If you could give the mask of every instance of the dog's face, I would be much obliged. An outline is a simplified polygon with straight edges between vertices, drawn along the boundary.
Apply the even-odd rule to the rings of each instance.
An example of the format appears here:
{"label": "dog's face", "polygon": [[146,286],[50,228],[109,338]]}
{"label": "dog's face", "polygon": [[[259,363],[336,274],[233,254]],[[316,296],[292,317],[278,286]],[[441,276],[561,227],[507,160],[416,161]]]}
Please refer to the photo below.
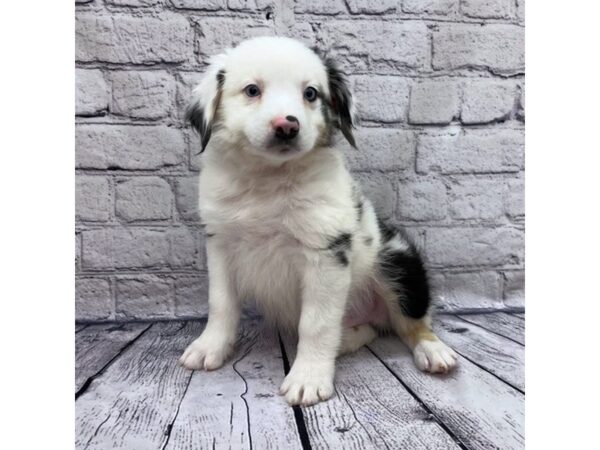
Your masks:
{"label": "dog's face", "polygon": [[213,59],[201,83],[194,91],[194,96],[186,117],[201,134],[203,151],[210,139],[220,140],[241,151],[246,151],[276,163],[299,157],[319,146],[329,145],[335,127],[340,129],[353,146],[354,142],[352,134],[352,99],[345,79],[330,61],[324,61],[314,52],[299,42],[291,39],[272,37],[262,37],[245,41],[235,48]]}

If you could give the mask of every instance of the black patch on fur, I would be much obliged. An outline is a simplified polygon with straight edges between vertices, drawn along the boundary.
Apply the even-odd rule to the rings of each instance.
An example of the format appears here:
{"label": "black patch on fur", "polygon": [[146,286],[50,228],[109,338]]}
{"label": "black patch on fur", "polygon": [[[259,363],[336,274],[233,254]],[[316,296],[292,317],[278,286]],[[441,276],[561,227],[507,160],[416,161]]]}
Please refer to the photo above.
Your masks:
{"label": "black patch on fur", "polygon": [[396,232],[393,228],[389,226],[378,216],[377,217],[378,227],[382,236],[382,243],[385,243],[389,241],[395,236]]}
{"label": "black patch on fur", "polygon": [[[185,120],[190,123],[195,130],[201,135],[201,153],[205,150],[212,134],[213,122],[206,121],[206,116],[203,108],[197,101],[188,107],[185,114]],[[220,99],[225,78],[225,70],[221,70],[216,74],[217,84],[217,93],[215,97],[213,108],[213,121],[214,119],[220,103]]]}
{"label": "black patch on fur", "polygon": [[330,95],[329,106],[335,113],[337,120],[333,122],[336,127],[340,129],[344,136],[353,147],[356,148],[356,143],[351,130],[355,127],[352,119],[351,112],[352,98],[345,75],[339,70],[335,62],[332,59],[328,58],[323,61],[327,71]]}
{"label": "black patch on fur", "polygon": [[[387,230],[381,234],[392,233],[392,237],[398,234],[401,240],[408,243],[409,248],[405,251],[395,250],[384,246],[379,254],[379,259],[381,274],[389,282],[390,286],[397,295],[397,301],[404,315],[416,319],[420,319],[427,313],[431,301],[430,290],[425,267],[417,250],[404,233],[398,230],[394,231],[388,226],[384,224]],[[390,236],[386,241],[392,240]],[[380,227],[383,222],[380,221]]]}
{"label": "black patch on fur", "polygon": [[343,233],[338,236],[332,240],[329,244],[327,248],[333,252],[335,257],[339,263],[345,267],[349,265],[349,261],[346,252],[351,248],[352,242],[352,235],[348,233]]}

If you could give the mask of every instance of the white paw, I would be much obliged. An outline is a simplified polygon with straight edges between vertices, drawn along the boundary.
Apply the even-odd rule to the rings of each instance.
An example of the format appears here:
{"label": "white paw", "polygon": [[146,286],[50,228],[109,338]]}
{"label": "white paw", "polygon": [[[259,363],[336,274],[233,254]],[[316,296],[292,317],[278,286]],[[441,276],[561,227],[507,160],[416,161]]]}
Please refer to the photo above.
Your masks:
{"label": "white paw", "polygon": [[457,363],[458,356],[455,351],[442,342],[438,340],[436,341],[423,341],[417,344],[413,351],[414,360],[417,367],[421,370],[432,373],[445,373],[451,370]]}
{"label": "white paw", "polygon": [[193,370],[214,370],[220,368],[233,351],[233,342],[224,336],[218,335],[218,333],[207,333],[205,332],[188,346],[180,358],[178,363],[187,368]]}
{"label": "white paw", "polygon": [[280,387],[279,394],[284,395],[287,402],[291,405],[302,405],[306,406],[315,404],[321,401],[324,401],[332,397],[334,392],[333,379],[333,370],[324,370],[306,366],[295,369],[296,365],[294,365]]}

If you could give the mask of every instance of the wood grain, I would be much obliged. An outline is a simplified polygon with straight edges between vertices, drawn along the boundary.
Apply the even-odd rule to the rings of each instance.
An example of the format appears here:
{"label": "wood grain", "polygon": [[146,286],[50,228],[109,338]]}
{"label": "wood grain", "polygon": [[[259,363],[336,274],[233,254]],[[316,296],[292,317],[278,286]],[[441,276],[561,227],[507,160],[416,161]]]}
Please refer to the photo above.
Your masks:
{"label": "wood grain", "polygon": [[525,375],[524,371],[525,357],[524,347],[520,344],[488,331],[478,325],[474,325],[459,318],[451,316],[437,316],[434,322],[435,329],[440,338],[462,355],[492,373],[512,386],[522,391],[525,391]]}
{"label": "wood grain", "polygon": [[191,373],[178,365],[179,356],[191,339],[199,334],[201,327],[200,323],[164,322],[154,324],[124,352],[98,377],[93,380],[89,387],[76,401],[76,448],[81,449],[159,449],[166,440],[170,426],[177,414],[178,407],[190,381]]}
{"label": "wood grain", "polygon": [[[358,352],[338,358],[336,367],[335,396],[326,402],[302,408],[307,430],[312,447],[322,449],[395,449],[399,448],[414,449],[446,449],[459,448],[452,438],[369,350],[363,347]],[[293,360],[295,352],[295,340],[287,335],[284,340],[289,359]]]}
{"label": "wood grain", "polygon": [[525,344],[525,322],[522,318],[506,313],[498,312],[500,313],[486,314],[480,314],[458,315],[461,319],[478,325],[488,330],[515,341],[523,345]]}
{"label": "wood grain", "polygon": [[414,364],[410,352],[394,337],[385,337],[378,339],[368,346],[432,412],[467,448],[478,449],[522,449],[524,445],[524,395],[475,365],[461,357],[457,368],[448,375],[431,375],[419,371]]}
{"label": "wood grain", "polygon": [[149,328],[150,324],[132,323],[125,323],[123,324],[105,324],[91,325],[87,326],[75,335],[75,388],[77,393],[87,383],[90,378],[94,376],[99,372],[133,340],[139,336],[144,331]]}
{"label": "wood grain", "polygon": [[185,449],[222,448],[245,449],[253,448],[260,449],[302,449],[293,411],[277,393],[284,376],[282,356],[276,331],[267,328],[255,321],[248,321],[243,323],[234,357],[221,369],[209,372],[199,371],[194,373],[172,429],[167,449]]}

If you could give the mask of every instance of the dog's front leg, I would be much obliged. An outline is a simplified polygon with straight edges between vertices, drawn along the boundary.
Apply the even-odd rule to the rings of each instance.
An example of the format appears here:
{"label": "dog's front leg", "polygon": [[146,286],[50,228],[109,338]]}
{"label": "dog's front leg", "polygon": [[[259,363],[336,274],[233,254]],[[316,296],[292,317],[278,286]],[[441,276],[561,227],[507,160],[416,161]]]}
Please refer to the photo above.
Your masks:
{"label": "dog's front leg", "polygon": [[219,246],[218,237],[214,236],[207,241],[207,259],[209,274],[209,315],[207,324],[202,334],[188,346],[180,359],[180,363],[185,367],[191,369],[198,369],[213,370],[221,367],[232,352],[235,344],[241,311],[241,305],[233,287],[223,251]]}
{"label": "dog's front leg", "polygon": [[347,258],[327,253],[309,255],[309,260],[303,276],[302,304],[298,332],[299,339],[295,361],[280,390],[280,394],[285,395],[287,402],[293,405],[310,405],[329,398],[333,395],[334,389],[333,385],[335,362],[341,340],[342,322],[350,284],[350,271]]}

